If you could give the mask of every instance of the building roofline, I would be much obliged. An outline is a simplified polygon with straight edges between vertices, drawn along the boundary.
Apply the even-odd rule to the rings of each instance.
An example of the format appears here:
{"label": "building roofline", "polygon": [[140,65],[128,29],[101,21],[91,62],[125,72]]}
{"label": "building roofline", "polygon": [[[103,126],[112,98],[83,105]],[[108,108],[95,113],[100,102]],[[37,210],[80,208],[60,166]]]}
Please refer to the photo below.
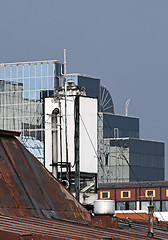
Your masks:
{"label": "building roofline", "polygon": [[46,64],[50,64],[55,63],[63,64],[63,63],[57,60],[45,60],[41,61],[35,61],[21,62],[7,63],[0,63],[0,67],[15,66],[30,65]]}
{"label": "building roofline", "polygon": [[68,77],[78,76],[90,78],[100,80],[100,78],[95,77],[85,74],[75,73],[71,73],[66,75]]}
{"label": "building roofline", "polygon": [[21,133],[16,131],[0,130],[0,136],[20,136]]}
{"label": "building roofline", "polygon": [[117,114],[113,113],[105,112],[98,112],[101,114],[112,115],[122,117],[129,118],[138,119],[139,121],[139,117],[129,116]]}
{"label": "building roofline", "polygon": [[122,138],[106,138],[103,140],[110,140],[114,141],[121,140],[132,140],[141,141],[150,142],[159,143],[163,143],[165,142],[155,140],[151,140],[138,138],[128,137],[122,137],[124,138],[120,137]]}
{"label": "building roofline", "polygon": [[167,187],[168,185],[168,181],[142,181],[138,182],[128,182],[112,183],[100,183],[98,189],[99,187],[99,190],[109,189],[116,188],[125,188],[146,187],[150,188],[155,187],[162,187],[166,186]]}

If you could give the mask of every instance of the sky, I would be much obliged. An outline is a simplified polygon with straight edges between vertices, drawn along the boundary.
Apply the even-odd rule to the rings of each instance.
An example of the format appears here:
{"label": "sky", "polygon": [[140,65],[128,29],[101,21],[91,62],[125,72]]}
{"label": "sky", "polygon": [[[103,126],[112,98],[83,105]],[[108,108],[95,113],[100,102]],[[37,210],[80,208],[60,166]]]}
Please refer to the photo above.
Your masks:
{"label": "sky", "polygon": [[167,12],[168,8],[168,0],[56,0],[0,0],[0,62],[12,62],[42,60],[54,59],[63,61],[63,53],[65,48],[67,51],[67,73],[81,73],[97,77],[101,79],[101,85],[106,86],[109,90],[113,98],[115,113],[125,115],[125,102],[131,98],[131,101],[128,108],[128,116],[140,117],[140,138],[145,139],[165,142],[166,180],[168,180],[168,146],[168,129],[167,125],[168,113],[168,16]]}

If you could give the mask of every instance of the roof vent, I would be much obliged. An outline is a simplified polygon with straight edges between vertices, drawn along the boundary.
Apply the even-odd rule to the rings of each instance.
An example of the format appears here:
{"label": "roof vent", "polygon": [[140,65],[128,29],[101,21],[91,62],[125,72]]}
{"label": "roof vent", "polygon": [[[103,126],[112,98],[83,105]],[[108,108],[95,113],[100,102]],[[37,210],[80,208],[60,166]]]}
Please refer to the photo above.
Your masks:
{"label": "roof vent", "polygon": [[115,201],[113,200],[96,200],[94,203],[94,214],[97,215],[114,215],[115,211]]}

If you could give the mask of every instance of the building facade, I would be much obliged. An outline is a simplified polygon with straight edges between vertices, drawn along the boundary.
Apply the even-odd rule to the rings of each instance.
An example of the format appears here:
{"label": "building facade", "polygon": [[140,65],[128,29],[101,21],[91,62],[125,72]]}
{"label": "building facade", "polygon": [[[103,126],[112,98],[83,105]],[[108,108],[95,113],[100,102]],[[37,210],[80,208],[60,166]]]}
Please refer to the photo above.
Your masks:
{"label": "building facade", "polygon": [[51,61],[42,61],[19,63],[10,63],[0,64],[0,114],[0,129],[20,131],[21,135],[20,139],[28,149],[33,154],[44,164],[44,138],[45,134],[44,125],[44,100],[45,96],[49,96],[53,91],[55,87],[57,79],[62,75],[63,68],[63,64],[58,61],[55,60]]}
{"label": "building facade", "polygon": [[138,139],[132,138],[118,138],[116,139],[104,139],[103,144],[104,142],[104,147],[105,155],[102,151],[101,159],[104,161],[103,168],[99,167],[99,182],[124,182],[147,181],[164,181],[164,173],[165,169],[164,162],[164,144],[161,142],[157,142]]}
{"label": "building facade", "polygon": [[109,113],[98,113],[98,148],[99,158],[98,165],[99,163],[98,183],[105,183],[130,182],[141,181],[163,181],[165,177],[164,143],[155,141],[143,140],[139,138],[139,119],[137,118],[125,116],[121,116]]}
{"label": "building facade", "polygon": [[163,211],[168,211],[168,182],[166,181],[155,182],[149,181],[151,182],[146,182],[118,183],[112,184],[108,183],[104,184],[99,184],[99,189],[98,193],[99,199],[110,199],[115,200],[115,209],[118,210],[143,210],[147,211],[148,209],[147,208],[149,204],[153,204],[154,206],[154,211],[158,212]]}

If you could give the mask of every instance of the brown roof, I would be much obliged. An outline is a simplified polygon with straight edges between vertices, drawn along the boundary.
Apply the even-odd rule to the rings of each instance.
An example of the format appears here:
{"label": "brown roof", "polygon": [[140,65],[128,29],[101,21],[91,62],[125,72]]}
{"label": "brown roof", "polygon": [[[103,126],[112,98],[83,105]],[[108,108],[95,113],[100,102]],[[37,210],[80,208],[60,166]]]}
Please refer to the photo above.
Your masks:
{"label": "brown roof", "polygon": [[[24,239],[30,239],[37,240],[41,239],[46,240],[50,239],[51,240],[64,240],[68,239],[75,240],[108,240],[127,240],[125,239],[134,240],[139,240],[152,239],[147,236],[147,232],[139,229],[132,229],[127,227],[123,227],[119,229],[114,229],[98,227],[93,226],[65,220],[50,220],[34,218],[30,218],[10,217],[0,216],[0,238],[3,239],[13,240]],[[168,234],[163,234],[155,233],[155,239],[167,239]]]}
{"label": "brown roof", "polygon": [[53,219],[68,219],[81,222],[90,222],[90,215],[86,209],[56,180],[45,168],[18,140],[14,135],[19,135],[18,133],[5,131],[0,131],[0,215],[26,217],[33,217]]}
{"label": "brown roof", "polygon": [[[14,135],[16,133],[0,131],[0,239],[16,240],[17,239],[30,239],[37,240],[41,239],[46,240],[64,240],[68,239],[75,240],[89,240],[104,239],[123,240],[128,239],[132,240],[145,239],[151,239],[146,236],[147,232],[142,229],[138,230],[133,228],[129,228],[124,225],[119,226],[119,229],[106,228],[90,225],[90,215],[86,209],[82,207],[80,203],[54,178],[34,156],[27,151]],[[168,239],[167,231],[166,234],[160,233],[155,233],[155,239]]]}
{"label": "brown roof", "polygon": [[[147,235],[148,231],[148,220],[138,220],[127,218],[129,219],[118,219],[118,225],[121,230],[131,233],[138,233],[143,235]],[[158,224],[155,220],[154,223],[153,230],[155,239],[168,239],[168,235],[167,226],[168,226],[166,222],[158,222]]]}

